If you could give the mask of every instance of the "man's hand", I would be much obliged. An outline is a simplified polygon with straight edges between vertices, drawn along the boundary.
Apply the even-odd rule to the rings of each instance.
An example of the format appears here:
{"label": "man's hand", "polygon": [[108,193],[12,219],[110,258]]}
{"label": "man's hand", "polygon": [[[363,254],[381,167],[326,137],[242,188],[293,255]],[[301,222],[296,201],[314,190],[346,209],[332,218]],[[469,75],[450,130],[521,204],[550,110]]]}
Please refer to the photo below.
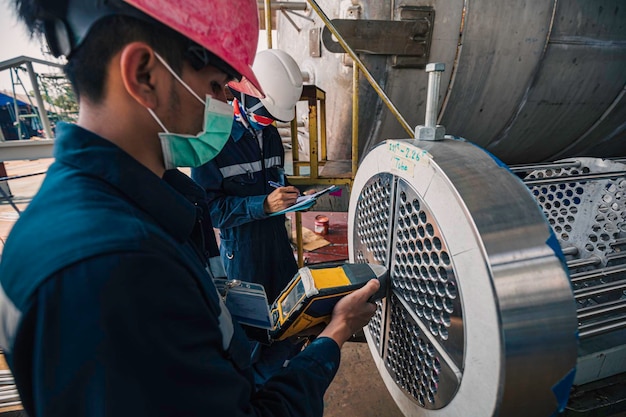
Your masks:
{"label": "man's hand", "polygon": [[319,337],[329,337],[336,341],[340,347],[355,333],[367,324],[376,310],[376,305],[367,301],[380,287],[380,282],[376,279],[372,279],[363,287],[342,298],[335,306],[332,313],[331,321],[319,335]]}
{"label": "man's hand", "polygon": [[277,188],[267,196],[264,202],[264,210],[266,214],[271,214],[285,209],[296,203],[296,200],[300,194],[298,189],[293,186],[287,186],[283,187]]}

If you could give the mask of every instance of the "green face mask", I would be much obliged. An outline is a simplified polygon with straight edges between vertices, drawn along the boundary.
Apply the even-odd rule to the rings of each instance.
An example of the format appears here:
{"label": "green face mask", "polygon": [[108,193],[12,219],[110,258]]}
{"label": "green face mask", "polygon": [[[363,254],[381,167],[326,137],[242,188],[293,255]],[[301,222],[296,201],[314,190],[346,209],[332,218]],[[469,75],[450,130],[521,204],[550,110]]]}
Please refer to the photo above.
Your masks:
{"label": "green face mask", "polygon": [[198,167],[213,159],[221,150],[229,138],[233,122],[233,108],[229,104],[213,99],[208,94],[203,102],[198,95],[179,77],[159,55],[155,53],[156,56],[176,79],[195,97],[205,106],[203,126],[203,130],[195,135],[172,133],[168,131],[150,107],[147,109],[164,131],[159,134],[166,169],[171,169],[179,167]]}

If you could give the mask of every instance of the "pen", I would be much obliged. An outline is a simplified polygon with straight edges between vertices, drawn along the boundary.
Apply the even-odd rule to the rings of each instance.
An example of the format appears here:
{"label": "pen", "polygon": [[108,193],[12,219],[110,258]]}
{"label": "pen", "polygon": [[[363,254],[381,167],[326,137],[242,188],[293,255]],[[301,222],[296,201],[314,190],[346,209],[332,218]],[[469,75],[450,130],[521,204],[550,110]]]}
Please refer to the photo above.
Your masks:
{"label": "pen", "polygon": [[276,182],[272,181],[268,181],[268,183],[271,187],[275,188],[279,188],[284,186]]}

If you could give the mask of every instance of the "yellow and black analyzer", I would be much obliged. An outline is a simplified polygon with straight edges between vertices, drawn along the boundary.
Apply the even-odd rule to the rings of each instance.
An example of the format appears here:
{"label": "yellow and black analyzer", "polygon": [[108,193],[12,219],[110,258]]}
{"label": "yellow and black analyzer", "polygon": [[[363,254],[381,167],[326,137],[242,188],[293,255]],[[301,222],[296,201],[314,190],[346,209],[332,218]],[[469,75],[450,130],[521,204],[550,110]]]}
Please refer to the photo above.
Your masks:
{"label": "yellow and black analyzer", "polygon": [[274,326],[270,331],[271,340],[282,340],[295,335],[310,327],[329,322],[334,305],[344,296],[362,287],[370,280],[376,277],[381,283],[380,290],[369,300],[373,302],[385,297],[388,279],[387,269],[383,265],[369,264],[357,264],[347,263],[336,267],[315,269],[307,267],[300,268],[297,273],[271,306],[271,320]]}

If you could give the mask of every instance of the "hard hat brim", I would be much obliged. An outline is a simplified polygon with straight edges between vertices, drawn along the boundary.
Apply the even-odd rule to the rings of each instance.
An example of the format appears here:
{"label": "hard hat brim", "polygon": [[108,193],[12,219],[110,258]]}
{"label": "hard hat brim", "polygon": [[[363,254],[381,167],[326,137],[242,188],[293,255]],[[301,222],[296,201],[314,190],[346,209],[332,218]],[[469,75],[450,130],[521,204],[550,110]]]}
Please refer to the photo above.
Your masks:
{"label": "hard hat brim", "polygon": [[266,98],[260,86],[260,84],[254,75],[251,69],[249,74],[242,74],[242,79],[239,81],[232,81],[228,83],[228,87],[234,90],[244,94],[258,98]]}

